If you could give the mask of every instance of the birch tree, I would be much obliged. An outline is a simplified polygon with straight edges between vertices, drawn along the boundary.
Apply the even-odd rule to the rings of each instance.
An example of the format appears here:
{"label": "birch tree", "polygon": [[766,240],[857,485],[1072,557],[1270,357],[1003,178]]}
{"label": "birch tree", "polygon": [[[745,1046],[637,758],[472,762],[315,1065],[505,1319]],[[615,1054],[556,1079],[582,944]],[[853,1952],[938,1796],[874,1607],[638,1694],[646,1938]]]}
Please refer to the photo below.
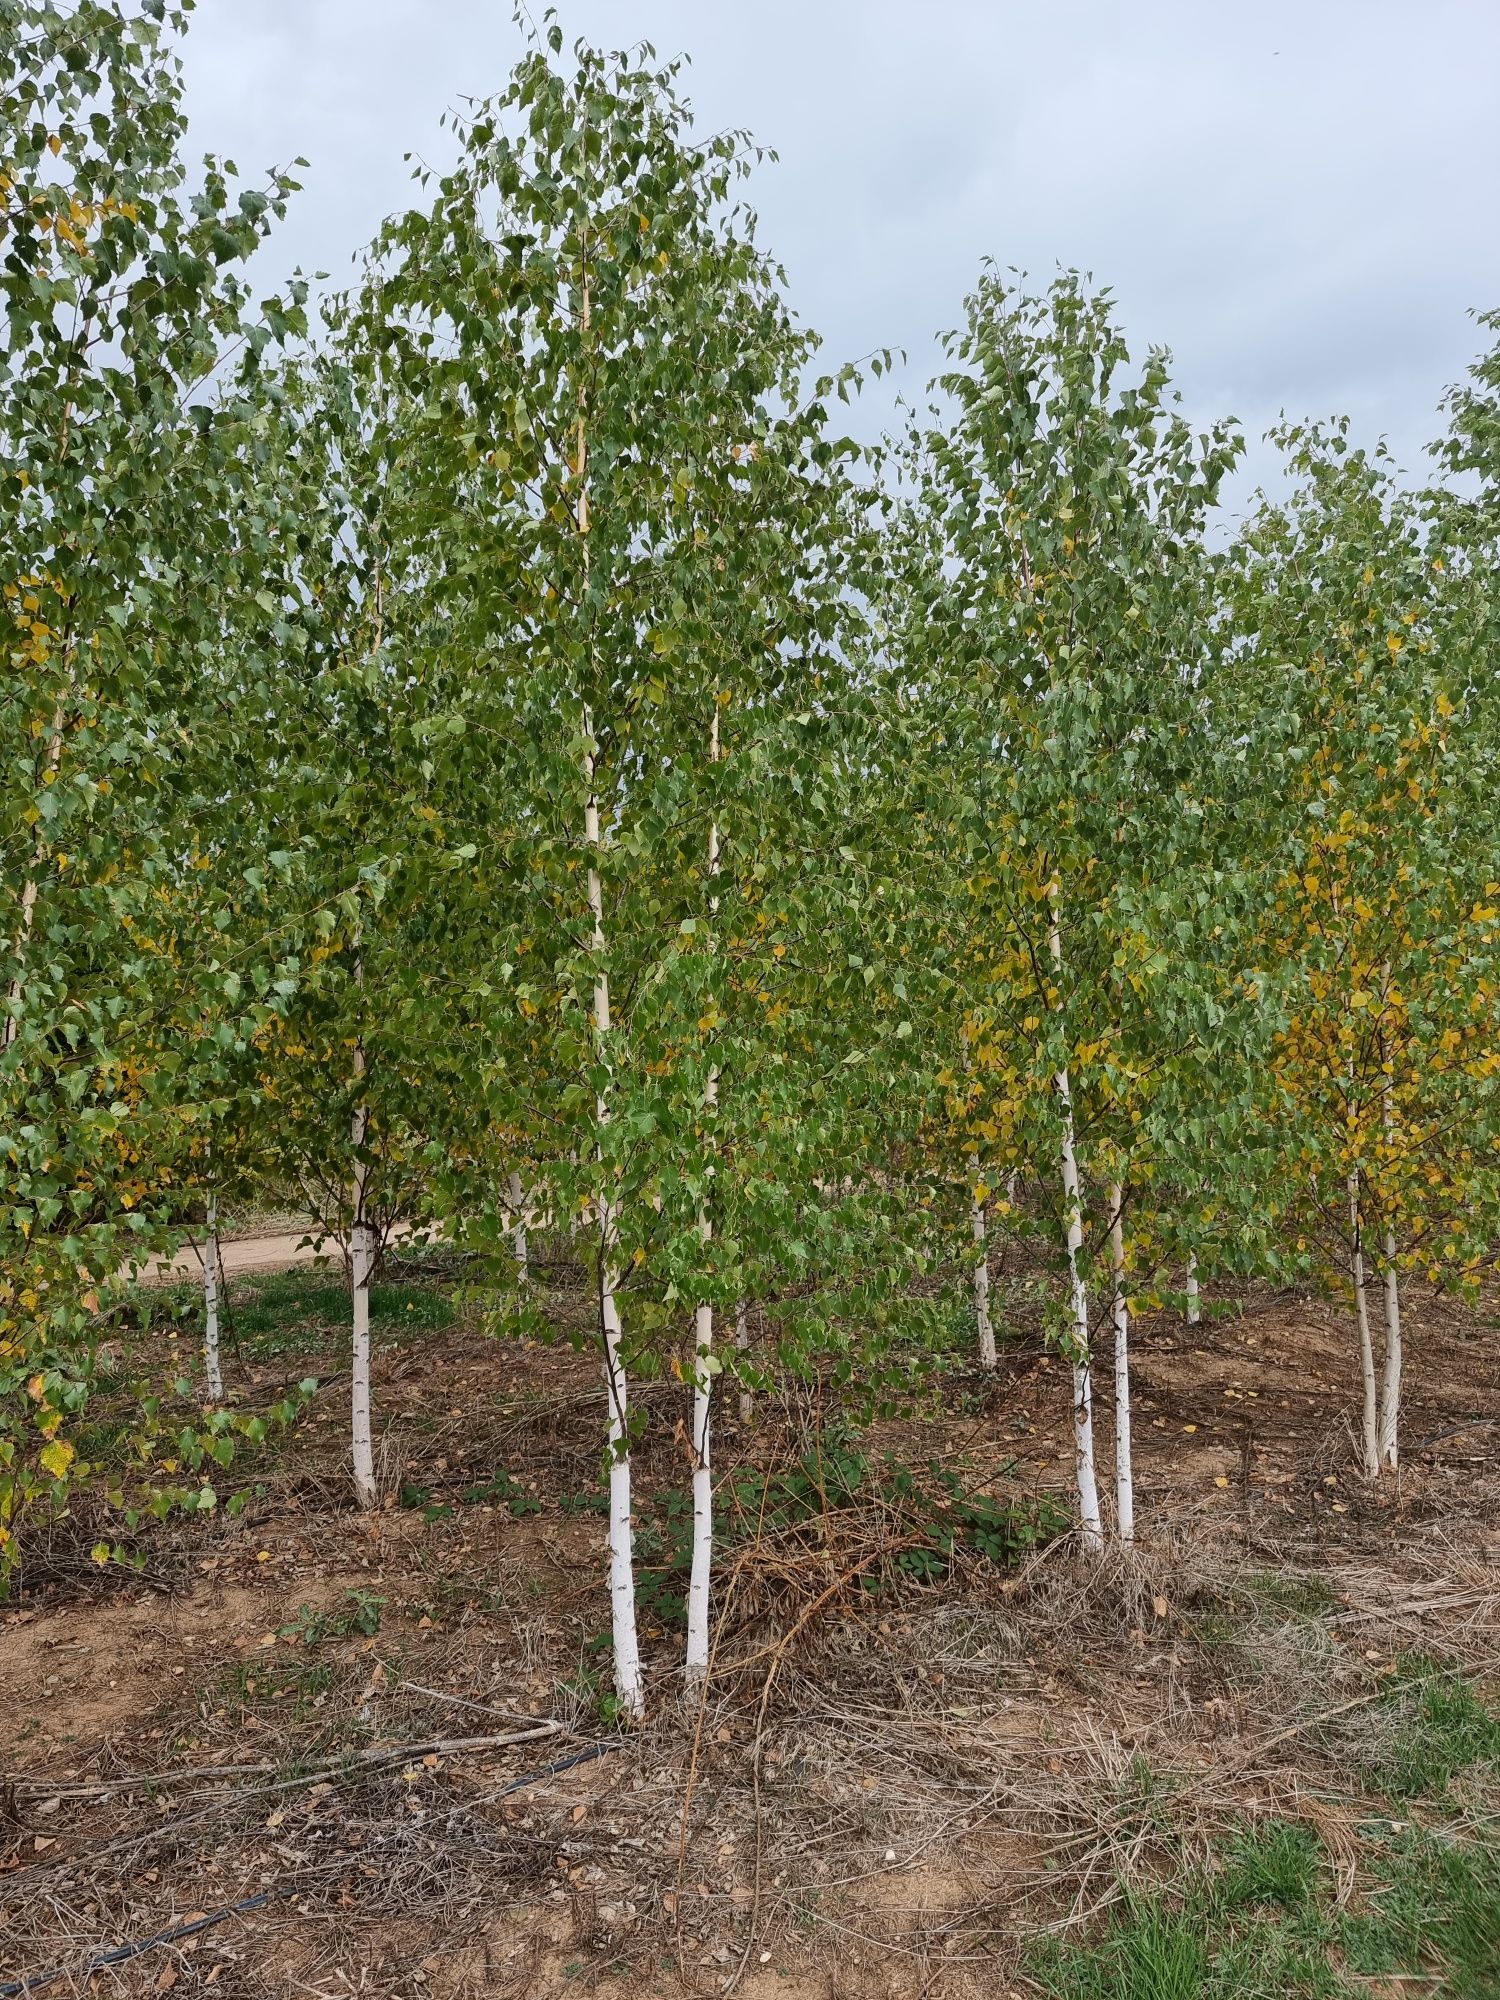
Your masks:
{"label": "birch tree", "polygon": [[[227,374],[253,402],[259,354],[303,325],[297,295],[251,308],[243,269],[294,185],[285,173],[239,189],[228,165],[210,160],[192,185],[181,162],[184,131],[176,44],[187,8],[9,0],[0,10],[0,276],[6,324],[0,351],[0,545],[5,551],[4,671],[0,723],[8,761],[0,818],[0,1400],[0,1570],[9,1563],[16,1517],[32,1496],[58,1505],[81,1468],[69,1433],[89,1394],[93,1334],[90,1310],[132,1248],[170,1242],[169,1210],[146,1193],[142,1164],[178,1150],[180,1108],[193,1094],[180,1069],[147,1062],[163,1010],[163,966],[135,949],[132,935],[176,861],[173,810],[224,737],[196,708],[197,647],[213,635],[209,574],[226,532],[225,434],[240,412],[206,406],[203,385]],[[249,939],[239,968],[248,995],[266,991],[277,972]],[[202,976],[196,957],[171,972],[178,983]]]}
{"label": "birch tree", "polygon": [[1431,548],[1417,501],[1400,490],[1384,457],[1350,448],[1344,427],[1289,431],[1284,440],[1299,483],[1289,504],[1263,509],[1244,537],[1240,602],[1266,769],[1276,788],[1263,796],[1262,840],[1269,862],[1267,963],[1280,984],[1283,1025],[1266,1072],[1268,1117],[1281,1155],[1290,1245],[1324,1279],[1347,1287],[1357,1341],[1362,1467],[1370,1478],[1397,1465],[1404,1352],[1400,1284],[1410,1274],[1455,1275],[1482,1254],[1494,1125],[1486,1022],[1495,981],[1495,852],[1467,838],[1488,760],[1465,726],[1465,660],[1448,661],[1435,622],[1442,558]]}
{"label": "birch tree", "polygon": [[[1201,546],[1204,519],[1239,446],[1229,425],[1196,438],[1173,405],[1165,356],[1153,352],[1136,381],[1119,382],[1128,354],[1105,296],[1066,276],[1042,299],[1018,294],[987,270],[949,347],[954,366],[938,383],[952,407],[912,441],[913,475],[938,555],[902,601],[896,673],[921,692],[932,769],[958,785],[971,892],[982,901],[993,942],[975,1017],[1023,1081],[1025,1155],[1052,1160],[1050,1218],[1067,1304],[1056,1334],[1072,1370],[1075,1473],[1083,1540],[1097,1547],[1105,1532],[1096,1472],[1091,1288],[1120,1206],[1105,1193],[1144,1124],[1158,1147],[1173,1143],[1162,1084],[1212,1025],[1214,1008],[1199,979],[1179,977],[1196,933],[1211,928],[1207,873],[1177,874],[1173,865],[1203,844],[1193,823],[1203,736],[1196,723],[1207,619]],[[1128,1473],[1128,1422],[1120,1423],[1119,1452]],[[1084,1149],[1100,1156],[1091,1177]]]}
{"label": "birch tree", "polygon": [[[463,727],[508,757],[489,776],[496,821],[479,861],[516,891],[494,928],[484,1007],[490,1051],[486,1103],[494,1131],[537,1133],[533,1201],[560,1219],[582,1217],[605,1392],[615,1696],[627,1718],[645,1706],[633,1597],[629,1373],[655,1366],[689,1315],[695,1410],[691,1438],[704,1576],[710,1530],[706,1393],[716,1360],[707,1313],[733,1299],[736,1238],[721,1226],[715,1198],[731,1069],[717,1031],[729,954],[717,948],[743,851],[736,792],[767,702],[781,699],[809,644],[823,651],[828,497],[838,457],[800,380],[810,343],[785,313],[776,269],[755,246],[750,215],[730,200],[752,157],[737,134],[695,139],[671,67],[579,46],[565,65],[560,33],[551,25],[500,98],[463,122],[461,164],[382,239],[382,281],[395,363],[428,412],[423,457],[429,484],[465,521],[458,638],[486,668],[467,696]],[[693,1662],[702,1654],[704,1591],[695,1595]],[[509,1202],[508,1169],[487,1204],[497,1219]]]}

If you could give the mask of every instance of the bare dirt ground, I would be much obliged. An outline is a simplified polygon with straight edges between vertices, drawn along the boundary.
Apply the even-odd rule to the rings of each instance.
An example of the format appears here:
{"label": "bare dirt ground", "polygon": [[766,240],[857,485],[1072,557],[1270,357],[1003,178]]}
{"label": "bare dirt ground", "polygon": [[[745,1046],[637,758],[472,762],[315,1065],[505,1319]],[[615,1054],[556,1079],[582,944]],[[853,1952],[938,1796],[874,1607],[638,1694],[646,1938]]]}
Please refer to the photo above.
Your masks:
{"label": "bare dirt ground", "polygon": [[[0,1802],[0,1985],[137,1941],[252,1896],[260,1905],[96,1975],[92,1991],[399,1996],[743,1995],[745,2000],[966,2000],[1029,1992],[1022,1949],[1041,1930],[1082,1926],[1118,1896],[1120,1877],[1265,1814],[1308,1820],[1334,1856],[1353,1849],[1348,1774],[1376,1755],[1381,1701],[1399,1658],[1414,1652],[1491,1671],[1500,1652],[1500,1344],[1492,1317],[1412,1300],[1406,1469],[1374,1491],[1354,1476],[1348,1427],[1351,1332],[1331,1308],[1282,1296],[1200,1329],[1147,1320],[1136,1330],[1139,1552],[1092,1564],[1066,1541],[1005,1567],[964,1551],[929,1581],[908,1569],[913,1517],[882,1485],[884,1451],[1025,1507],[1068,1493],[1066,1370],[1027,1333],[1007,1344],[996,1381],[957,1371],[931,1409],[864,1433],[865,1480],[854,1500],[784,1523],[743,1479],[795,1468],[821,1411],[811,1391],[765,1401],[744,1431],[727,1405],[717,1445],[724,1546],[718,1655],[704,1700],[679,1696],[681,1642],[650,1565],[673,1541],[668,1496],[686,1487],[682,1384],[643,1384],[650,1425],[636,1455],[651,1721],[626,1738],[599,1715],[607,1665],[597,1372],[589,1356],[450,1328],[385,1344],[374,1384],[389,1508],[362,1518],[347,1503],[344,1404],[335,1378],[279,1452],[257,1463],[245,1512],[152,1528],[139,1575],[94,1569],[86,1518],[59,1530],[0,1623],[0,1710],[9,1720]],[[295,1374],[338,1370],[337,1351],[240,1367],[236,1393],[255,1407]]]}

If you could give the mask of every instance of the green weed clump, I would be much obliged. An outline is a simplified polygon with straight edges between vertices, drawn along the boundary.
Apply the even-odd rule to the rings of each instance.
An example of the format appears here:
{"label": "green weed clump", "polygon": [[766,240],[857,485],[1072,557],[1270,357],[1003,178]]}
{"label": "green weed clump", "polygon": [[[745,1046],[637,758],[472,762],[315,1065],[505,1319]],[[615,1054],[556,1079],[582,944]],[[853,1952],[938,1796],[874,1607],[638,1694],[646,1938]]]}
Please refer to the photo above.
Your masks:
{"label": "green weed clump", "polygon": [[884,1510],[912,1543],[894,1558],[897,1571],[915,1582],[931,1584],[947,1574],[956,1555],[964,1550],[1006,1567],[1068,1531],[1072,1521],[1063,1509],[1044,1495],[1033,1500],[967,1492],[961,1474],[930,1460],[925,1477],[888,1456],[877,1465],[850,1439],[834,1438],[814,1443],[791,1468],[768,1474],[753,1468],[736,1474],[731,1488],[738,1517],[733,1531],[743,1536],[794,1529],[864,1505]]}

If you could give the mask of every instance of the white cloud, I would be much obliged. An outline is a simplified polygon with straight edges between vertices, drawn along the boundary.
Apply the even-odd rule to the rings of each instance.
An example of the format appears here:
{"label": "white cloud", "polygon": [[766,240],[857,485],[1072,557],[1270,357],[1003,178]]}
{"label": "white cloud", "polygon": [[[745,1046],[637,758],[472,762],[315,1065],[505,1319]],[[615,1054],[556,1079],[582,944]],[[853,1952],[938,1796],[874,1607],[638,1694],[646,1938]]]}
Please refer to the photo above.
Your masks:
{"label": "white cloud", "polygon": [[[649,38],[662,54],[691,53],[688,90],[706,127],[745,126],[782,156],[753,183],[766,241],[786,262],[794,303],[839,360],[889,343],[911,354],[902,386],[915,393],[935,364],[932,335],[955,321],[984,254],[1044,278],[1059,265],[1080,265],[1116,291],[1134,345],[1168,344],[1192,415],[1236,414],[1254,435],[1277,416],[1350,412],[1365,437],[1384,432],[1407,465],[1418,466],[1443,387],[1461,373],[1478,343],[1465,311],[1500,303],[1494,218],[1500,187],[1500,9],[1480,0],[1012,0],[586,0],[567,0],[564,31],[613,45]],[[194,142],[232,155],[246,172],[303,153],[312,164],[273,261],[348,275],[351,255],[408,195],[407,149],[440,164],[451,150],[437,123],[444,109],[499,88],[522,43],[505,0],[201,0],[186,51]],[[890,416],[883,391],[860,419],[874,431]],[[1271,464],[1256,448],[1250,477]]]}

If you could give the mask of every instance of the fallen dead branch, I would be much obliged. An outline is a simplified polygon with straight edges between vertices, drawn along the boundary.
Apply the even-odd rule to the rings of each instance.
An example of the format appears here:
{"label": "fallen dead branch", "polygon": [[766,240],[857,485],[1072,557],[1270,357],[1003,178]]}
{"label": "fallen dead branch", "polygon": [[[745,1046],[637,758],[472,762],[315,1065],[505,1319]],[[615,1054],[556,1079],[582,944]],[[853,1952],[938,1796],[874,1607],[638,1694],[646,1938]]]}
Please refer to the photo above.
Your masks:
{"label": "fallen dead branch", "polygon": [[[506,1747],[563,1733],[566,1725],[551,1718],[521,1731],[468,1738],[438,1738],[396,1745],[370,1747],[311,1762],[302,1773],[282,1781],[288,1789],[349,1768],[368,1769],[431,1755],[444,1757]],[[159,1790],[202,1779],[264,1776],[284,1769],[284,1764],[261,1762],[164,1768],[154,1772],[127,1773],[113,1779],[57,1786],[21,1773],[0,1781],[20,1793],[63,1800],[113,1796],[138,1790]],[[258,1786],[250,1789],[261,1791],[271,1788]]]}

